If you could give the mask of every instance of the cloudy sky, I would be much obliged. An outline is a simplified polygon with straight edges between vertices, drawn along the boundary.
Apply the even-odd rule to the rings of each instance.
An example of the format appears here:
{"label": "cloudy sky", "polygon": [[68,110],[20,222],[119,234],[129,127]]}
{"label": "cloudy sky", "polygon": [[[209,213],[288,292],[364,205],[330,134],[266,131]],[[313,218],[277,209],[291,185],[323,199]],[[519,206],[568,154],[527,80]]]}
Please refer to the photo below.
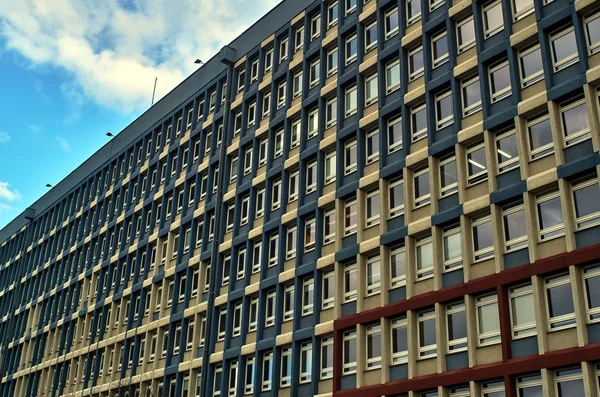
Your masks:
{"label": "cloudy sky", "polygon": [[149,107],[155,77],[158,77],[157,98],[162,97],[196,69],[195,58],[207,60],[277,4],[278,0],[0,0],[0,109],[3,116],[0,120],[0,229],[46,192],[46,183],[56,184],[105,143],[107,131],[119,132]]}

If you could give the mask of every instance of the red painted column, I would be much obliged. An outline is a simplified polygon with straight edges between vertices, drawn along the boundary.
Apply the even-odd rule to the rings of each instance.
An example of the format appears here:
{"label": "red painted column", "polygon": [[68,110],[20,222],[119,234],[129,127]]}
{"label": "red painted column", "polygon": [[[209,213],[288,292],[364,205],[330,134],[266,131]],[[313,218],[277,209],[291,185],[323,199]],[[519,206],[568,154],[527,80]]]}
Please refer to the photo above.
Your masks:
{"label": "red painted column", "polygon": [[502,353],[502,361],[506,362],[511,359],[511,328],[509,304],[509,300],[506,286],[500,285],[496,288],[497,294],[500,326]]}
{"label": "red painted column", "polygon": [[334,330],[334,338],[333,345],[334,349],[333,366],[333,392],[335,393],[341,389],[341,379],[343,364],[343,332],[339,330]]}

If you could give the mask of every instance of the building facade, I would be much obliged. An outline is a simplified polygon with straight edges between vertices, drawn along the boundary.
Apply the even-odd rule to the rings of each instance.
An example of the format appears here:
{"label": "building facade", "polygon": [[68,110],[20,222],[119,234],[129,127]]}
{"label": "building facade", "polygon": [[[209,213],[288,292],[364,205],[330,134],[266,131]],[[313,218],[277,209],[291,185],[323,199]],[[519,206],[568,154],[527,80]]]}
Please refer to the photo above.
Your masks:
{"label": "building facade", "polygon": [[286,0],[230,44],[0,232],[0,396],[402,396],[413,397],[506,396],[600,396],[600,167],[600,2],[588,0],[336,0]]}

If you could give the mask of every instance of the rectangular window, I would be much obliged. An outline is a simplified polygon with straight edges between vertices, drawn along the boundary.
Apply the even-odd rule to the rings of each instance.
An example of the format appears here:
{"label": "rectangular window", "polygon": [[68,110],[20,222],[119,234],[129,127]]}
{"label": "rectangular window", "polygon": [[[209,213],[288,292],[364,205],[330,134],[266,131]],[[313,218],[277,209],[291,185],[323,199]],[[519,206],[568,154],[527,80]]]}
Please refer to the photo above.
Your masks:
{"label": "rectangular window", "polygon": [[264,215],[265,195],[265,188],[263,187],[264,188],[260,188],[257,190],[256,199],[256,218],[260,218]]}
{"label": "rectangular window", "polygon": [[311,18],[311,40],[314,40],[320,36],[321,30],[321,15],[322,14],[318,13]]}
{"label": "rectangular window", "polygon": [[263,354],[262,378],[261,391],[269,391],[272,389],[273,373],[273,352],[271,351]]}
{"label": "rectangular window", "polygon": [[456,23],[458,50],[459,54],[468,50],[476,45],[476,40],[475,31],[474,20],[472,15],[471,15]]}
{"label": "rectangular window", "polygon": [[319,84],[320,76],[321,63],[319,58],[317,58],[310,63],[309,76],[309,88],[312,88]]}
{"label": "rectangular window", "polygon": [[436,327],[435,309],[417,313],[418,328],[419,354],[417,359],[423,359],[437,356]]}
{"label": "rectangular window", "polygon": [[512,95],[511,86],[511,78],[508,60],[489,66],[489,82],[490,86],[491,102],[494,103],[506,98]]}
{"label": "rectangular window", "polygon": [[241,329],[242,307],[242,302],[237,302],[234,307],[233,318],[233,326],[232,337],[235,337],[241,335]]}
{"label": "rectangular window", "polygon": [[583,278],[587,315],[587,323],[595,323],[600,321],[600,266],[594,265],[585,268],[583,271]]}
{"label": "rectangular window", "polygon": [[388,138],[388,153],[390,154],[397,151],[402,149],[403,136],[402,119],[401,117],[397,117],[392,119],[388,120],[387,124]]}
{"label": "rectangular window", "polygon": [[356,332],[356,331],[348,331],[343,334],[343,374],[346,375],[351,374],[356,372],[357,366]]}
{"label": "rectangular window", "polygon": [[294,302],[295,304],[294,295],[294,284],[290,284],[285,286],[284,291],[284,303],[283,316],[283,320],[286,321],[293,319],[294,309]]}
{"label": "rectangular window", "polygon": [[467,164],[468,186],[471,186],[488,179],[487,168],[487,163],[485,149],[485,144],[483,143],[473,145],[467,148],[466,152],[467,156]]}
{"label": "rectangular window", "polygon": [[299,172],[300,171],[296,170],[292,172],[291,172],[289,176],[289,187],[288,202],[292,202],[297,200],[298,199],[299,191],[298,192],[299,186]]}
{"label": "rectangular window", "polygon": [[345,0],[345,9],[346,15],[347,15],[355,11],[357,7],[357,0]]}
{"label": "rectangular window", "polygon": [[434,269],[433,250],[432,240],[431,236],[427,236],[416,239],[415,245],[416,253],[416,261],[417,279],[423,279],[428,278],[433,276]]}
{"label": "rectangular window", "polygon": [[435,99],[436,113],[436,123],[437,131],[453,124],[454,120],[453,99],[452,93],[451,89],[436,95]]}
{"label": "rectangular window", "polygon": [[365,27],[365,53],[369,51],[377,46],[378,32],[378,26],[376,21],[372,23]]}
{"label": "rectangular window", "polygon": [[269,243],[269,267],[277,266],[278,262],[279,250],[279,235],[280,234],[276,233],[272,235],[271,235]]}
{"label": "rectangular window", "polygon": [[271,210],[274,211],[280,208],[281,204],[281,181],[280,179],[278,180],[273,182],[272,189],[272,203]]}
{"label": "rectangular window", "polygon": [[265,317],[265,327],[269,327],[274,325],[275,321],[275,315],[276,297],[276,293],[273,289],[273,291],[268,292],[265,300],[266,304]]}
{"label": "rectangular window", "polygon": [[304,279],[302,285],[302,316],[308,315],[313,313],[314,301],[314,278],[310,277],[311,278]]}
{"label": "rectangular window", "polygon": [[451,195],[457,193],[458,189],[458,180],[456,164],[456,160],[453,156],[451,157],[442,158],[439,165],[440,169],[439,175],[440,177],[440,191],[441,197],[446,197]]}
{"label": "rectangular window", "polygon": [[423,104],[415,106],[411,108],[411,138],[413,143],[418,141],[427,137],[427,114],[426,105],[424,102]]}
{"label": "rectangular window", "polygon": [[253,297],[250,303],[249,317],[249,321],[248,332],[253,332],[257,330],[258,312],[258,297]]}
{"label": "rectangular window", "polygon": [[523,203],[520,201],[516,203],[513,203],[503,207],[502,212],[505,247],[506,252],[512,251],[527,247],[528,243],[527,238],[526,217]]}
{"label": "rectangular window", "polygon": [[421,1],[417,0],[406,0],[406,10],[407,26],[411,25],[421,19]]}
{"label": "rectangular window", "polygon": [[329,128],[336,124],[337,118],[337,97],[335,97],[328,100],[327,99],[326,106],[326,128]]}
{"label": "rectangular window", "polygon": [[462,266],[462,234],[460,225],[452,225],[442,229],[442,234],[444,267],[444,271],[448,271],[463,267]]}
{"label": "rectangular window", "polygon": [[431,199],[430,194],[430,186],[429,173],[428,168],[424,168],[414,171],[414,208],[418,208],[429,204]]}
{"label": "rectangular window", "polygon": [[263,95],[262,110],[262,118],[267,118],[270,114],[271,92],[268,92]]}
{"label": "rectangular window", "polygon": [[[424,75],[424,68],[423,47],[419,46],[409,51],[408,55],[409,77],[409,81],[413,81],[420,77]],[[411,4],[417,2],[417,0],[411,0]]]}
{"label": "rectangular window", "polygon": [[345,143],[345,175],[349,175],[357,170],[357,143],[356,139],[352,139]]}
{"label": "rectangular window", "polygon": [[548,277],[544,280],[544,284],[546,300],[546,305],[549,330],[556,330],[568,328],[575,326],[575,318],[574,305],[572,293],[570,276],[568,272]]}
{"label": "rectangular window", "polygon": [[432,64],[433,68],[437,67],[447,62],[449,59],[448,36],[445,30],[431,37],[431,41],[432,51]]}
{"label": "rectangular window", "polygon": [[395,288],[406,285],[406,259],[404,246],[399,246],[392,249],[390,255],[390,288]]}
{"label": "rectangular window", "polygon": [[344,265],[344,303],[356,300],[357,296],[357,267],[356,263],[352,263]]}
{"label": "rectangular window", "polygon": [[325,245],[335,241],[336,229],[336,213],[334,208],[324,211],[324,239],[323,244]]}
{"label": "rectangular window", "polygon": [[378,323],[371,325],[367,326],[366,331],[366,342],[367,364],[367,369],[375,369],[381,367],[381,356],[382,348],[381,344],[382,340],[381,331],[381,325]]}
{"label": "rectangular window", "polygon": [[462,102],[462,106],[463,116],[465,117],[474,113],[478,112],[482,107],[481,97],[481,93],[479,81],[479,77],[477,76],[464,80],[461,84]]}
{"label": "rectangular window", "polygon": [[408,325],[406,317],[402,315],[402,317],[391,319],[391,365],[404,364],[408,362]]}
{"label": "rectangular window", "polygon": [[338,49],[339,48],[335,47],[327,51],[327,77],[330,77],[336,73],[338,69]]}
{"label": "rectangular window", "polygon": [[381,289],[381,262],[380,257],[377,253],[376,255],[372,255],[367,258],[366,267],[367,265],[367,276],[366,295],[371,296],[380,293]]}
{"label": "rectangular window", "polygon": [[505,391],[504,384],[503,380],[496,380],[492,381],[488,381],[483,383],[482,387],[483,397],[493,397],[505,395]]}
{"label": "rectangular window", "polygon": [[256,101],[254,101],[249,104],[248,109],[248,118],[247,127],[250,128],[254,126],[255,125],[256,117]]}
{"label": "rectangular window", "polygon": [[567,103],[561,105],[561,122],[565,144],[565,148],[590,138],[590,129],[587,111],[587,106],[585,98],[581,98],[566,102]]}
{"label": "rectangular window", "polygon": [[333,337],[325,337],[321,339],[321,379],[327,379],[333,377]]}
{"label": "rectangular window", "polygon": [[285,80],[281,82],[280,82],[278,86],[277,93],[277,109],[283,108],[285,106],[286,98],[286,91],[287,85],[286,87],[286,82]]}
{"label": "rectangular window", "polygon": [[345,117],[347,118],[357,113],[357,85],[353,85],[345,89]]}
{"label": "rectangular window", "polygon": [[358,35],[354,34],[346,38],[345,43],[345,65],[348,65],[357,60],[357,36]]}
{"label": "rectangular window", "polygon": [[297,231],[297,227],[295,226],[290,226],[292,227],[288,227],[287,231],[286,250],[286,260],[293,259],[296,255],[296,251]]}
{"label": "rectangular window", "polygon": [[258,166],[261,167],[267,164],[267,152],[268,140],[266,137],[265,139],[261,139],[259,142],[259,153]]}
{"label": "rectangular window", "polygon": [[472,226],[474,258],[472,259],[476,262],[494,257],[493,232],[493,227],[490,215],[486,215],[472,219]]}
{"label": "rectangular window", "polygon": [[369,227],[379,224],[380,220],[380,197],[379,190],[377,189],[367,193],[366,198],[366,226]]}
{"label": "rectangular window", "polygon": [[288,47],[289,41],[288,37],[284,37],[286,38],[281,39],[279,47],[279,62],[281,63],[288,59],[289,45]]}
{"label": "rectangular window", "polygon": [[378,101],[378,78],[377,73],[373,73],[373,74],[365,78],[365,106],[368,106]]}
{"label": "rectangular window", "polygon": [[303,73],[304,72],[300,71],[296,73],[295,72],[293,79],[293,97],[294,99],[300,96],[301,96],[302,91],[303,79]]}
{"label": "rectangular window", "polygon": [[476,298],[476,311],[478,331],[478,346],[483,346],[491,344],[495,344],[500,342],[500,325],[497,294],[491,294],[482,296]]}
{"label": "rectangular window", "polygon": [[304,44],[304,28],[305,27],[301,26],[297,28],[296,27],[295,36],[295,51],[298,51],[303,48]]}
{"label": "rectangular window", "polygon": [[398,59],[390,61],[386,65],[386,81],[385,79],[386,87],[386,94],[390,94],[400,88],[400,64]]}
{"label": "rectangular window", "polygon": [[308,130],[307,139],[310,139],[318,135],[319,129],[319,116],[318,107],[316,107],[309,112],[308,119]]}
{"label": "rectangular window", "polygon": [[304,243],[304,253],[314,250],[315,246],[316,234],[316,221],[314,217],[313,218],[307,219],[305,224]]}
{"label": "rectangular window", "polygon": [[266,73],[272,70],[273,64],[273,56],[274,50],[275,49],[271,48],[267,50],[265,54],[265,73]]}
{"label": "rectangular window", "polygon": [[526,284],[510,288],[509,293],[512,334],[513,339],[518,339],[527,337],[532,335],[536,335],[536,328],[534,304],[533,291],[531,283]]}
{"label": "rectangular window", "polygon": [[499,32],[504,29],[504,24],[502,4],[500,0],[495,0],[483,6],[482,10],[483,14],[484,34],[486,39]]}
{"label": "rectangular window", "polygon": [[450,354],[468,350],[467,349],[467,324],[466,307],[464,302],[454,303],[446,305],[447,340],[447,353]]}
{"label": "rectangular window", "polygon": [[600,12],[592,15],[585,18],[585,28],[586,38],[589,55],[597,54],[600,50]]}
{"label": "rectangular window", "polygon": [[526,125],[528,134],[529,154],[530,159],[534,160],[550,154],[554,152],[554,145],[550,120],[548,114],[547,114],[528,120]]}
{"label": "rectangular window", "polygon": [[[246,395],[253,394],[254,388],[254,379],[255,361],[255,357],[248,357],[246,360],[245,382],[244,385],[244,392]],[[196,397],[199,397],[200,395],[198,392]]]}
{"label": "rectangular window", "polygon": [[328,28],[330,28],[336,24],[337,24],[339,16],[339,8],[338,3],[339,2],[335,1],[331,3],[330,3],[328,7],[328,18],[327,20],[328,24]]}
{"label": "rectangular window", "polygon": [[538,241],[542,242],[552,238],[564,235],[564,225],[560,195],[559,189],[553,189],[536,195],[535,198],[537,212],[538,230]]}
{"label": "rectangular window", "polygon": [[251,66],[251,78],[250,82],[251,84],[258,80],[259,62],[258,58],[257,58],[253,60]]}
{"label": "rectangular window", "polygon": [[328,152],[325,156],[325,179],[324,184],[326,185],[335,181],[336,179],[336,151],[335,150]]}
{"label": "rectangular window", "polygon": [[558,31],[550,34],[550,44],[552,55],[553,66],[554,72],[564,69],[578,62],[579,60],[578,56],[577,43],[575,33],[573,26],[562,28]]}
{"label": "rectangular window", "polygon": [[254,243],[253,251],[252,266],[252,272],[255,273],[260,271],[261,265],[262,245],[262,241],[258,241]]}
{"label": "rectangular window", "polygon": [[317,190],[317,161],[315,160],[313,161],[312,161],[307,164],[306,179],[306,194],[309,194]]}
{"label": "rectangular window", "polygon": [[213,396],[221,396],[221,390],[222,384],[221,386],[222,376],[222,372],[223,370],[221,365],[219,365],[215,367],[213,384]]}
{"label": "rectangular window", "polygon": [[323,273],[322,289],[323,287],[322,296],[322,309],[332,308],[334,304],[335,296],[334,298],[335,284],[335,275],[334,271],[327,271]]}
{"label": "rectangular window", "polygon": [[498,174],[500,174],[519,167],[519,162],[517,138],[516,132],[514,129],[506,132],[500,133],[496,136],[495,141],[496,145],[497,167]]}
{"label": "rectangular window", "polygon": [[522,88],[527,87],[539,81],[543,80],[544,76],[543,66],[542,62],[541,49],[539,44],[535,44],[519,51],[518,57],[519,61],[519,66]]}
{"label": "rectangular window", "polygon": [[300,384],[310,383],[312,379],[312,343],[308,342],[301,343],[300,352]]}
{"label": "rectangular window", "polygon": [[385,30],[385,39],[387,40],[399,33],[399,18],[398,9],[399,8],[395,7],[385,12],[384,16]]}
{"label": "rectangular window", "polygon": [[344,235],[348,236],[357,232],[357,206],[356,199],[349,199],[345,201],[344,210]]}
{"label": "rectangular window", "polygon": [[245,75],[245,69],[243,69],[239,71],[238,76],[238,92],[243,90],[244,89]]}

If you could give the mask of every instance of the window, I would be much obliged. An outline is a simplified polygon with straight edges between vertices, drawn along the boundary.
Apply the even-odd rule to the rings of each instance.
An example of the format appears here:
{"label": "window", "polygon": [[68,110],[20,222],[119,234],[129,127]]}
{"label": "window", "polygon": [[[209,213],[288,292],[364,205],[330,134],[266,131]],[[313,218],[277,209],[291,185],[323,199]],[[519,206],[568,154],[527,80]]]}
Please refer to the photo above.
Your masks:
{"label": "window", "polygon": [[293,98],[296,98],[300,96],[302,92],[303,78],[303,71],[299,71],[294,74],[293,81]]}
{"label": "window", "polygon": [[284,299],[283,320],[285,321],[293,319],[294,309],[294,284],[290,284],[285,286],[284,291]]}
{"label": "window", "polygon": [[444,271],[447,271],[462,267],[462,237],[460,225],[446,226],[442,231],[442,236],[444,260]]}
{"label": "window", "polygon": [[355,373],[357,366],[356,362],[357,358],[356,341],[356,331],[348,331],[343,334],[343,374],[345,375]]}
{"label": "window", "polygon": [[376,129],[371,131],[366,134],[366,144],[367,156],[366,161],[367,165],[379,160],[379,131],[380,130]]}
{"label": "window", "polygon": [[344,303],[356,300],[357,296],[357,267],[356,263],[352,263],[344,265]]}
{"label": "window", "polygon": [[274,153],[274,158],[277,158],[283,155],[283,138],[284,132],[283,127],[275,132]]}
{"label": "window", "polygon": [[265,118],[269,116],[270,114],[271,92],[268,92],[263,95],[262,110],[262,117]]}
{"label": "window", "polygon": [[337,24],[339,15],[339,8],[338,3],[339,2],[335,1],[328,5],[328,28],[330,28],[336,24]]}
{"label": "window", "polygon": [[243,163],[244,169],[244,175],[247,175],[251,173],[252,169],[252,146],[250,146],[245,149],[244,154],[244,165]]}
{"label": "window", "polygon": [[353,198],[346,200],[344,207],[344,215],[345,219],[344,224],[344,235],[348,236],[357,232],[357,206],[356,199]]}
{"label": "window", "polygon": [[267,50],[265,54],[265,73],[271,71],[273,66],[273,56],[274,50],[275,49],[271,48]]}
{"label": "window", "polygon": [[245,77],[245,69],[243,69],[239,71],[238,78],[238,91],[242,91],[244,87]]}
{"label": "window", "polygon": [[320,77],[320,71],[321,65],[319,57],[310,63],[309,76],[309,88],[312,88],[319,84]]}
{"label": "window", "polygon": [[517,250],[528,246],[525,210],[522,201],[508,205],[502,208],[503,225],[505,242],[505,248],[507,252]]}
{"label": "window", "polygon": [[502,5],[500,0],[495,0],[483,6],[483,12],[484,34],[485,38],[488,38],[497,33],[503,30],[504,26],[503,12]]}
{"label": "window", "polygon": [[292,227],[288,227],[287,231],[286,252],[286,259],[291,259],[295,257],[296,255],[297,228],[296,226],[295,226],[290,226]]}
{"label": "window", "polygon": [[230,171],[231,169],[230,176],[230,183],[232,183],[236,182],[238,173],[238,157],[236,156],[231,158],[230,163]]}
{"label": "window", "polygon": [[352,139],[345,143],[345,175],[355,172],[357,169],[357,143],[356,139]]}
{"label": "window", "polygon": [[213,388],[213,396],[221,396],[221,390],[222,384],[221,386],[222,378],[222,367],[223,366],[219,365],[215,367],[214,375]]}
{"label": "window", "polygon": [[304,28],[303,26],[299,26],[295,31],[295,51],[298,51],[303,48],[304,44]]}
{"label": "window", "polygon": [[385,12],[384,16],[385,30],[385,38],[386,40],[399,33],[399,18],[398,9],[399,8],[395,7]]}
{"label": "window", "polygon": [[596,53],[600,50],[600,12],[585,18],[585,28],[586,38],[588,49],[589,54],[592,55]]}
{"label": "window", "polygon": [[377,253],[376,255],[372,255],[367,258],[366,267],[367,265],[367,288],[366,292],[368,296],[379,294],[381,289],[381,262],[380,257]]}
{"label": "window", "polygon": [[431,199],[430,196],[430,189],[429,172],[427,168],[422,168],[414,172],[414,208],[418,208],[425,205],[429,204]]}
{"label": "window", "polygon": [[372,75],[366,77],[365,82],[365,106],[368,106],[378,101],[378,80],[377,73],[373,73]]}
{"label": "window", "polygon": [[276,234],[271,235],[269,245],[269,267],[276,266],[278,262],[279,240],[279,234],[275,233]]}
{"label": "window", "polygon": [[433,276],[434,269],[433,250],[432,240],[431,236],[427,236],[416,239],[416,257],[417,279],[423,279],[428,278]]}
{"label": "window", "polygon": [[369,227],[379,224],[380,220],[380,197],[379,190],[377,189],[367,193],[366,198],[366,226]]}
{"label": "window", "polygon": [[433,68],[441,65],[449,60],[448,49],[448,40],[446,31],[443,31],[431,37],[433,38],[431,40],[432,50]]}
{"label": "window", "polygon": [[274,211],[280,208],[281,206],[281,181],[280,179],[278,180],[273,182],[272,189],[272,198],[271,196],[272,201],[271,210]]}
{"label": "window", "polygon": [[377,22],[374,22],[365,27],[365,52],[369,51],[377,46],[378,33]]}
{"label": "window", "polygon": [[281,63],[285,61],[288,57],[289,48],[288,43],[289,45],[289,41],[288,37],[284,37],[286,38],[281,39],[279,49],[279,62]]}
{"label": "window", "polygon": [[277,109],[279,109],[285,106],[286,98],[286,82],[284,79],[283,81],[279,83],[277,93]]}
{"label": "window", "polygon": [[249,318],[249,323],[248,332],[251,332],[256,331],[257,327],[258,311],[258,297],[253,297],[250,303]]}
{"label": "window", "polygon": [[261,139],[259,142],[259,158],[258,165],[259,167],[264,166],[267,162],[267,149],[268,139],[264,138],[266,139]]}
{"label": "window", "polygon": [[315,191],[316,191],[317,183],[317,161],[315,160],[313,161],[312,161],[307,164],[306,181],[306,194],[309,194]]}
{"label": "window", "polygon": [[318,107],[316,107],[309,112],[308,119],[308,130],[307,139],[310,139],[318,135],[319,119]]}
{"label": "window", "polygon": [[577,43],[573,26],[567,28],[563,28],[557,32],[550,34],[550,42],[553,64],[553,68],[555,72],[561,70],[578,62],[578,58]]}
{"label": "window", "polygon": [[321,341],[321,379],[325,379],[333,377],[333,337],[324,337]]}
{"label": "window", "polygon": [[494,257],[493,234],[493,228],[490,214],[472,219],[472,225],[474,254],[474,262],[476,262]]}
{"label": "window", "polygon": [[303,280],[302,289],[302,316],[308,315],[313,313],[314,299],[314,278],[311,277]]}
{"label": "window", "polygon": [[312,343],[308,342],[301,343],[300,354],[300,383],[310,383],[312,379]]}
{"label": "window", "polygon": [[389,94],[401,87],[400,86],[400,64],[397,59],[391,61],[386,64],[386,94]]}
{"label": "window", "polygon": [[316,222],[314,217],[307,220],[305,224],[304,243],[304,252],[308,252],[314,250],[315,246],[316,234]]}
{"label": "window", "polygon": [[237,302],[234,307],[233,318],[233,327],[232,336],[235,337],[241,335],[241,329],[242,307],[242,302]]}
{"label": "window", "polygon": [[504,384],[503,380],[495,380],[493,381],[484,382],[482,386],[483,397],[492,397],[503,396],[505,391]]}
{"label": "window", "polygon": [[482,143],[474,145],[468,148],[467,149],[467,163],[468,183],[468,187],[488,179],[487,170],[487,165],[485,149],[485,145],[482,141]]}
{"label": "window", "polygon": [[345,57],[345,64],[348,65],[353,62],[357,59],[357,36],[358,35],[354,34],[346,38],[345,43],[345,50],[346,48]]}
{"label": "window", "polygon": [[272,386],[273,374],[273,352],[271,351],[263,354],[262,382],[261,387],[261,391],[267,391],[271,390]]}
{"label": "window", "polygon": [[496,149],[498,173],[502,173],[519,167],[519,161],[517,139],[516,132],[514,129],[507,132],[498,134],[496,138]]}
{"label": "window", "polygon": [[406,7],[407,11],[406,15],[407,19],[407,25],[410,25],[421,19],[421,1],[417,0],[407,0],[406,3]]}
{"label": "window", "polygon": [[258,72],[259,62],[258,58],[257,58],[253,60],[251,66],[251,78],[250,82],[251,84],[258,80]]}
{"label": "window", "polygon": [[334,150],[329,152],[325,156],[325,184],[333,183],[336,179],[336,151]]}
{"label": "window", "polygon": [[402,127],[402,117],[398,117],[388,120],[387,124],[388,138],[388,153],[392,153],[402,149],[403,136]]}
{"label": "window", "polygon": [[557,188],[543,193],[537,194],[535,198],[536,202],[538,226],[538,240],[541,242],[556,237],[564,235],[564,226],[561,202],[560,197],[560,193]]}
{"label": "window", "polygon": [[435,310],[429,310],[421,312],[417,313],[418,329],[419,351],[418,359],[423,359],[437,356],[436,327]]}
{"label": "window", "polygon": [[513,0],[511,1],[513,16],[513,21],[517,21],[522,19],[526,16],[534,12],[534,5],[533,0]]}
{"label": "window", "polygon": [[259,241],[254,243],[253,251],[252,268],[252,272],[255,273],[259,271],[260,271],[261,263],[262,247],[262,243],[263,242]]}
{"label": "window", "polygon": [[561,120],[565,143],[565,148],[590,138],[590,130],[585,97],[564,103],[561,107]]}
{"label": "window", "polygon": [[[420,77],[424,75],[424,70],[423,47],[419,45],[418,47],[408,52],[409,64],[409,81],[413,81]],[[411,0],[411,4],[417,2],[417,0]]]}
{"label": "window", "polygon": [[583,273],[583,280],[585,287],[584,289],[587,313],[587,323],[595,323],[600,321],[600,266],[595,265],[584,268]]}
{"label": "window", "polygon": [[511,80],[508,60],[504,61],[489,67],[489,75],[491,99],[492,104],[512,95],[511,88]]}
{"label": "window", "polygon": [[544,75],[540,45],[536,44],[519,51],[519,66],[521,78],[521,84],[523,88],[531,85],[544,79]]}
{"label": "window", "polygon": [[338,69],[338,49],[339,48],[335,47],[327,51],[327,77],[329,77],[336,73]]}
{"label": "window", "polygon": [[269,327],[274,325],[275,321],[275,316],[276,294],[275,290],[274,290],[267,293],[266,300],[265,299],[266,304],[265,317],[265,327]]}
{"label": "window", "polygon": [[375,369],[381,367],[381,354],[382,348],[381,344],[382,340],[381,335],[381,325],[379,323],[367,326],[366,333],[366,342],[367,364],[367,369]]}
{"label": "window", "polygon": [[256,101],[254,101],[249,104],[248,109],[248,128],[249,128],[255,125],[256,117]]}
{"label": "window", "polygon": [[345,0],[345,9],[346,15],[347,15],[355,11],[357,7],[357,0]]}
{"label": "window", "polygon": [[335,97],[328,100],[327,99],[326,106],[326,129],[335,125],[337,120],[337,97]]}
{"label": "window", "polygon": [[476,42],[475,30],[473,17],[472,15],[458,22],[456,26],[457,33],[458,53],[461,53],[475,46]]}
{"label": "window", "polygon": [[245,247],[244,249],[240,249],[238,252],[237,265],[237,279],[239,280],[244,278],[245,272],[246,251]]}
{"label": "window", "polygon": [[226,332],[227,313],[227,309],[224,307],[219,310],[218,335],[217,341],[218,339],[219,341],[224,340]]}
{"label": "window", "polygon": [[573,193],[573,203],[575,207],[575,228],[578,230],[586,229],[595,225],[600,221],[600,205],[596,199],[600,193],[600,189],[598,186],[598,180],[594,174],[573,181],[571,189]]}
{"label": "window", "polygon": [[478,329],[478,346],[483,346],[500,342],[500,325],[497,295],[495,294],[481,296],[476,298],[476,310]]}
{"label": "window", "polygon": [[319,35],[320,37],[321,29],[321,15],[322,14],[318,13],[311,18],[311,40],[317,39]]}
{"label": "window", "polygon": [[257,190],[256,199],[256,218],[261,218],[264,214],[265,191],[264,187]]}
{"label": "window", "polygon": [[411,131],[412,143],[427,137],[427,119],[426,104],[425,103],[411,108]]}
{"label": "window", "polygon": [[392,248],[390,255],[390,284],[391,288],[396,288],[405,285],[406,281],[406,263],[405,250],[403,245],[398,247]]}
{"label": "window", "polygon": [[467,116],[481,110],[481,93],[479,83],[479,78],[476,76],[466,80],[461,83],[462,100],[463,116]]}
{"label": "window", "polygon": [[536,334],[536,326],[535,319],[534,302],[532,284],[526,284],[510,288],[509,291],[510,309],[511,319],[512,335],[513,339],[518,339],[530,336]]}
{"label": "window", "polygon": [[335,275],[334,271],[328,271],[323,273],[323,279],[322,286],[323,290],[322,295],[322,309],[332,308],[334,304],[335,279]]}
{"label": "window", "polygon": [[451,89],[436,95],[435,99],[436,109],[436,126],[438,130],[442,129],[454,123],[453,115],[454,117],[453,104],[453,98]]}
{"label": "window", "polygon": [[544,284],[547,307],[546,305],[549,330],[557,330],[571,327],[575,325],[575,315],[570,276],[568,272],[549,277],[544,280]]}
{"label": "window", "polygon": [[324,216],[324,239],[323,244],[325,245],[335,241],[336,227],[336,214],[335,209],[330,209],[325,211]]}
{"label": "window", "polygon": [[405,316],[397,318],[391,320],[391,365],[403,364],[408,362],[408,339],[407,320]]}
{"label": "window", "polygon": [[548,114],[546,114],[527,121],[528,140],[529,148],[529,155],[531,160],[539,158],[554,152],[553,140],[550,120]]}
{"label": "window", "polygon": [[[248,357],[246,361],[245,381],[244,386],[244,394],[252,394],[254,390],[254,378],[255,358],[253,357]],[[197,393],[198,397],[200,395]]]}
{"label": "window", "polygon": [[345,117],[347,118],[357,113],[357,85],[353,85],[345,89]]}
{"label": "window", "polygon": [[459,302],[446,305],[447,331],[447,350],[448,354],[454,353],[467,350],[467,326],[466,307],[464,302]]}
{"label": "window", "polygon": [[581,366],[572,367],[557,369],[554,373],[554,379],[557,396],[563,397],[570,396],[585,396],[583,377]]}
{"label": "window", "polygon": [[289,176],[289,190],[288,201],[291,202],[296,201],[298,198],[299,190],[298,192],[299,186],[299,172],[300,171],[296,170],[292,172],[291,172]]}
{"label": "window", "polygon": [[439,172],[440,180],[440,189],[441,197],[445,197],[453,194],[458,191],[458,181],[457,174],[456,161],[454,157],[447,157],[440,160],[440,174]]}

